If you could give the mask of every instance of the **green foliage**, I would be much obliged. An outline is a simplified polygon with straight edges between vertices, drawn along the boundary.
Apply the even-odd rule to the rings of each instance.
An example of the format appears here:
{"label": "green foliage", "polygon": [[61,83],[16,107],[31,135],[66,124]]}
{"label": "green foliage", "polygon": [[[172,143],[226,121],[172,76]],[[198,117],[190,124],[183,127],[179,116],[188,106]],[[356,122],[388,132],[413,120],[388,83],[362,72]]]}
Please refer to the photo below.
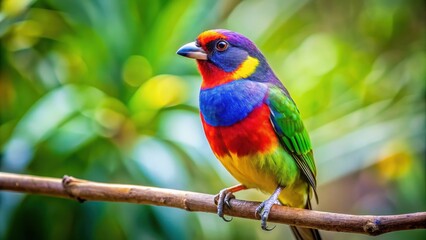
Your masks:
{"label": "green foliage", "polygon": [[[425,161],[425,90],[426,68],[424,2],[419,0],[407,1],[306,1],[302,0],[240,1],[198,1],[84,0],[2,0],[0,17],[0,171],[59,177],[66,175],[98,181],[147,185],[213,193],[235,182],[213,156],[204,137],[198,117],[197,103],[200,78],[192,61],[177,56],[175,52],[180,46],[194,39],[203,30],[214,28],[228,28],[249,36],[265,54],[275,72],[288,88],[298,106],[311,137],[317,164],[320,204],[316,209],[361,214],[390,214],[426,210]],[[9,239],[219,239],[242,238],[246,239],[287,238],[289,230],[281,226],[272,232],[262,232],[257,221],[236,219],[230,224],[211,214],[189,213],[175,209],[125,204],[88,202],[83,204],[60,199],[0,192],[0,238]],[[425,236],[424,230],[386,234],[382,239],[421,238]],[[333,239],[362,239],[359,235],[335,233],[323,233]],[[237,197],[260,200],[266,197],[250,191]]]}

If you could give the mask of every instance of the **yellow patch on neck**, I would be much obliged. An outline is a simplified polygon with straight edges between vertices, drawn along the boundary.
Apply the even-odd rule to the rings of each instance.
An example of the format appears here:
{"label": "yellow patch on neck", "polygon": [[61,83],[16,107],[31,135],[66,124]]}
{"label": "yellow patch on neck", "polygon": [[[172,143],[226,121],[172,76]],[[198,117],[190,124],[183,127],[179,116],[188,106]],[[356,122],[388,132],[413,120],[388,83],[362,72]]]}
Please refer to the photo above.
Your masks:
{"label": "yellow patch on neck", "polygon": [[256,70],[256,69],[259,64],[259,60],[250,56],[248,56],[248,57],[232,74],[232,78],[235,79],[241,79],[246,78],[253,74]]}

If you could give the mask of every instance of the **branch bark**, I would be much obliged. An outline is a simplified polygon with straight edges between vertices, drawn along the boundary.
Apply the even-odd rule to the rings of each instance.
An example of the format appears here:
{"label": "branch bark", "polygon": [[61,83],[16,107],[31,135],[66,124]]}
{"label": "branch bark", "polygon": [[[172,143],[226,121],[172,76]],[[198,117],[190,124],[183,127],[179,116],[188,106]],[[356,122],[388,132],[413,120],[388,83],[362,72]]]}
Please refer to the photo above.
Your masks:
{"label": "branch bark", "polygon": [[[180,208],[189,211],[216,213],[216,208],[213,195],[184,191],[151,187],[130,185],[97,183],[66,176],[62,179],[6,173],[0,173],[0,190],[5,190],[58,197],[76,199],[82,202],[86,200],[97,201],[123,202]],[[330,231],[360,233],[370,235],[378,235],[389,232],[395,231],[426,228],[426,212],[421,212],[396,215],[373,216],[369,215],[351,215],[293,208],[278,205],[274,205],[267,221],[272,222]],[[225,215],[253,219],[258,219],[254,214],[259,202],[253,202],[234,199],[231,202],[232,209],[225,209]]]}

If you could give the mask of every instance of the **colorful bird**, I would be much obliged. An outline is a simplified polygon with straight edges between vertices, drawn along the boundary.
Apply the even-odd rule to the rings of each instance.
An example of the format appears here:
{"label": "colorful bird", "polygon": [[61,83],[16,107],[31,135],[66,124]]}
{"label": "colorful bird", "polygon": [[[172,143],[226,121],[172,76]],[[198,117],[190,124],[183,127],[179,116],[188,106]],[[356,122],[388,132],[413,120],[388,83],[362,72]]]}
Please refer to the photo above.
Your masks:
{"label": "colorful bird", "polygon": [[[257,207],[256,212],[261,218],[261,227],[265,230],[271,230],[267,225],[268,216],[272,206],[278,202],[291,207],[311,209],[310,200],[313,192],[318,203],[316,188],[316,169],[310,139],[302,121],[299,111],[289,93],[273,72],[262,53],[258,49],[249,39],[238,33],[227,30],[219,29],[205,31],[199,35],[195,42],[188,43],[178,50],[177,54],[197,60],[198,69],[202,76],[202,83],[199,98],[201,119],[207,139],[215,155],[225,167],[241,184],[222,190],[216,198],[218,206],[218,215],[228,222],[223,213],[224,205],[230,207],[230,199],[234,198],[233,193],[250,188],[256,188],[272,195]],[[296,227],[292,226],[292,230],[297,239],[321,239],[318,230]]]}

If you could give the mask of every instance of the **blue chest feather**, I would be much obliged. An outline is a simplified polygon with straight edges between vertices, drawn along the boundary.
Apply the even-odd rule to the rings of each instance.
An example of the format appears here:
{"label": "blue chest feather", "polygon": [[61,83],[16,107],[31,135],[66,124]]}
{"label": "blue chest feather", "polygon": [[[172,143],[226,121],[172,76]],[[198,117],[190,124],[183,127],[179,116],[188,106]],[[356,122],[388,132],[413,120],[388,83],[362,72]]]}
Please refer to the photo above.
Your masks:
{"label": "blue chest feather", "polygon": [[245,80],[237,80],[209,89],[200,90],[200,109],[205,121],[212,126],[229,126],[242,120],[247,117],[249,113],[262,104],[268,90],[266,85],[262,83]]}

